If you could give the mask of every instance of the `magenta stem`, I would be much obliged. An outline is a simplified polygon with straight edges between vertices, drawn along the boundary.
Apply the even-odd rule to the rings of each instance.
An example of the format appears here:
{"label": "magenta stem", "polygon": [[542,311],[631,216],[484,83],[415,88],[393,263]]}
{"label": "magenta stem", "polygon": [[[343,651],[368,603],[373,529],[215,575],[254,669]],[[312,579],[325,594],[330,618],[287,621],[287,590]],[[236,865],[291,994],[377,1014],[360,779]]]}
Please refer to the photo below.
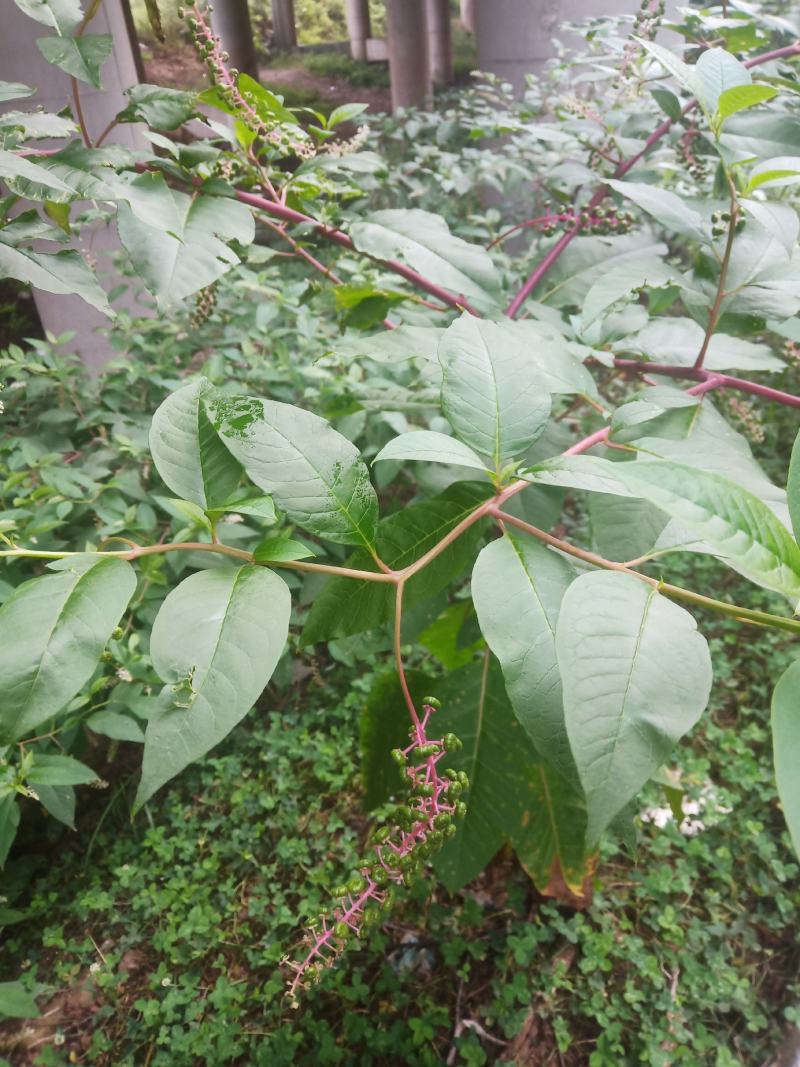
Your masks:
{"label": "magenta stem", "polygon": [[[580,231],[576,228],[563,235],[534,270],[509,305],[506,314],[514,319],[526,300]],[[622,178],[649,152],[651,148],[667,134],[674,124],[673,119],[665,119],[651,134],[640,151],[618,165],[613,174],[614,179]],[[758,55],[745,62],[746,67],[751,68],[775,60],[800,55],[800,40],[791,45]],[[609,193],[608,186],[599,186],[589,203],[589,208],[597,207]],[[686,114],[697,106],[697,100],[688,101],[682,110],[682,114]]]}

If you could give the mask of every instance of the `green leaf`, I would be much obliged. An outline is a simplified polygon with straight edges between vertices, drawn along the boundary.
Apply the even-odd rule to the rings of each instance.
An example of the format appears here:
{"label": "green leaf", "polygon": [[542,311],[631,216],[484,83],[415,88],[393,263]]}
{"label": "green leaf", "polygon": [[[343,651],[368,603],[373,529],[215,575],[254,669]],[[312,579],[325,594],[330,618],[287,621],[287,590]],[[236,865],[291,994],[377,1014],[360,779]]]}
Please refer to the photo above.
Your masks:
{"label": "green leaf", "polygon": [[203,398],[214,396],[215,392],[206,379],[201,379],[169,395],[154,414],[149,435],[150,450],[158,472],[168,487],[181,498],[195,504],[204,510],[218,508],[234,494],[241,478],[242,468],[217,435],[206,412]]}
{"label": "green leaf", "polygon": [[[402,782],[390,753],[393,748],[404,747],[408,744],[409,716],[396,671],[392,671],[375,677],[360,717],[361,772],[364,789],[364,809],[370,812],[401,791]],[[436,688],[437,682],[430,676],[419,670],[406,670],[406,681],[413,700],[417,706],[421,706],[422,699]]]}
{"label": "green leaf", "polygon": [[55,715],[77,694],[92,675],[105,645],[135,590],[136,580],[132,566],[123,560],[95,555],[82,555],[61,561],[53,567],[57,573],[35,578],[19,586],[0,609],[0,691],[4,694],[0,712],[0,744],[13,743]]}
{"label": "green leaf", "polygon": [[794,207],[790,205],[776,202],[741,198],[740,204],[758,223],[772,237],[781,243],[787,253],[791,255],[800,235],[800,220]]}
{"label": "green leaf", "polygon": [[40,802],[47,812],[60,822],[74,831],[75,810],[76,802],[74,786],[54,786],[38,783],[35,790]]}
{"label": "green leaf", "polygon": [[79,37],[50,37],[37,39],[37,44],[45,59],[69,75],[100,89],[100,69],[110,54],[113,46],[113,39],[111,35],[86,35]]}
{"label": "green leaf", "polygon": [[[585,814],[579,796],[542,763],[514,715],[496,661],[491,661],[485,677],[480,663],[453,673],[434,691],[443,704],[434,721],[436,731],[453,732],[462,739],[464,748],[448,757],[448,766],[467,772],[471,785],[465,795],[467,816],[457,824],[458,832],[435,859],[434,868],[450,894],[457,891],[477,876],[507,839],[515,846],[539,888],[545,890],[553,869],[560,865],[569,884],[578,885],[583,881]],[[548,796],[548,786],[558,782],[559,797]]]}
{"label": "green leaf", "polygon": [[800,156],[783,156],[769,159],[758,164],[751,172],[744,195],[749,195],[752,191],[763,186],[780,187],[800,183]]}
{"label": "green leaf", "polygon": [[465,313],[446,330],[439,346],[439,358],[443,369],[442,392],[443,411],[458,437],[481,454],[489,457],[494,469],[499,472],[508,461],[523,454],[543,431],[550,414],[550,394],[544,385],[535,363],[519,346],[509,346],[502,327]]}
{"label": "green leaf", "polygon": [[262,85],[248,74],[242,73],[238,77],[237,87],[241,93],[248,94],[251,103],[262,120],[270,124],[277,122],[283,125],[300,126],[300,121],[297,115],[290,109],[284,106],[283,98]]}
{"label": "green leaf", "polygon": [[451,234],[446,222],[440,216],[418,209],[388,209],[375,212],[366,220],[353,223],[349,232],[357,249],[382,260],[399,259],[429,279],[457,296],[463,296],[483,311],[495,307],[500,298],[499,281],[493,262],[483,247],[469,243]]}
{"label": "green leaf", "polygon": [[[379,557],[392,569],[402,569],[423,556],[485,499],[487,488],[475,483],[457,483],[436,499],[408,506],[398,513],[382,519],[378,525],[376,543]],[[359,633],[381,626],[393,617],[395,598],[394,586],[388,583],[332,578],[314,600],[301,636],[301,644],[306,645]],[[408,609],[437,593],[462,573],[473,559],[477,540],[481,534],[481,523],[476,523],[424,569],[405,583],[404,608]],[[365,550],[359,550],[348,559],[346,565],[353,568],[376,571],[375,562]]]}
{"label": "green leaf", "polygon": [[287,534],[282,534],[265,540],[256,547],[253,554],[254,562],[261,564],[275,562],[275,563],[299,560],[314,556],[315,552],[303,543],[293,539]]}
{"label": "green leaf", "polygon": [[686,64],[672,52],[660,45],[644,39],[635,38],[638,44],[658,60],[665,70],[676,77],[680,84],[692,95],[696,95],[698,90],[698,82],[696,76],[696,69]]}
{"label": "green leaf", "polygon": [[590,325],[607,309],[634,291],[649,288],[659,288],[675,283],[679,278],[677,272],[667,264],[645,253],[641,259],[632,259],[610,269],[593,283],[584,300],[581,316],[584,328]]}
{"label": "green leaf", "polygon": [[65,755],[42,755],[37,753],[26,779],[27,783],[35,787],[39,785],[54,786],[71,786],[90,783],[98,780],[99,776],[93,769],[73,758]]}
{"label": "green leaf", "polygon": [[73,250],[63,250],[55,254],[35,252],[28,248],[15,246],[11,241],[11,226],[0,230],[0,276],[10,277],[44,291],[57,294],[76,294],[108,317],[114,317],[106,296],[92,272],[78,252]]}
{"label": "green leaf", "polygon": [[271,497],[264,495],[258,496],[249,496],[216,504],[212,510],[215,512],[239,514],[257,517],[264,520],[269,524],[276,522],[277,518],[274,502]]}
{"label": "green leaf", "polygon": [[287,404],[250,397],[218,397],[206,402],[214,427],[225,445],[241,464],[253,482],[271,495],[293,522],[328,540],[343,544],[374,545],[379,504],[365,464],[355,446],[317,415]]}
{"label": "green leaf", "polygon": [[40,166],[32,160],[9,151],[0,149],[0,176],[4,180],[8,178],[23,178],[34,182],[47,188],[64,192],[77,198],[77,191],[46,169]]}
{"label": "green leaf", "polygon": [[774,691],[772,703],[772,730],[775,772],[779,798],[795,850],[800,856],[800,776],[797,771],[800,764],[800,661],[795,661],[783,674]]}
{"label": "green leaf", "polygon": [[29,97],[35,94],[37,90],[29,87],[21,83],[15,83],[4,81],[0,81],[0,103],[4,103],[13,100]]}
{"label": "green leaf", "polygon": [[718,111],[722,94],[732,89],[751,85],[752,79],[749,70],[732,55],[723,49],[717,47],[708,49],[701,54],[694,68],[697,99],[709,117]]}
{"label": "green leaf", "polygon": [[736,112],[751,108],[774,98],[778,93],[777,89],[769,85],[757,84],[741,84],[725,90],[719,95],[717,106],[717,113],[722,122]]}
{"label": "green leaf", "polygon": [[389,442],[376,456],[373,463],[383,460],[410,460],[449,464],[467,467],[483,471],[487,470],[486,463],[470,448],[457,439],[439,432],[420,430],[405,433]]}
{"label": "green leaf", "polygon": [[592,492],[588,499],[588,508],[594,545],[599,554],[612,561],[626,561],[640,558],[653,550],[669,521],[663,512],[647,501],[638,499],[621,499],[616,496]]}
{"label": "green leaf", "polygon": [[15,0],[17,7],[30,17],[54,30],[60,35],[70,35],[78,27],[82,20],[82,14],[80,0]]}
{"label": "green leaf", "polygon": [[680,122],[682,115],[682,108],[680,100],[672,91],[662,88],[657,88],[650,91],[652,96],[665,114],[674,122]]}
{"label": "green leaf", "polygon": [[687,437],[695,420],[699,415],[700,402],[698,398],[668,387],[653,386],[644,390],[634,398],[620,405],[613,413],[611,425],[611,436],[614,441],[621,444],[632,442],[649,435],[661,438],[682,439]]}
{"label": "green leaf", "polygon": [[728,479],[682,464],[665,461],[638,461],[631,463],[614,463],[596,457],[576,456],[548,461],[536,470],[535,481],[646,499],[668,514],[733,569],[756,583],[793,599],[800,598],[800,550],[783,524],[764,503],[753,494]]}
{"label": "green leaf", "polygon": [[439,327],[401,325],[392,330],[384,330],[379,334],[367,336],[347,336],[335,344],[331,350],[331,354],[343,358],[369,358],[378,363],[392,364],[414,358],[420,358],[432,361],[437,360],[438,343],[445,330]]}
{"label": "green leaf", "polygon": [[86,722],[86,726],[94,732],[115,740],[142,743],[145,739],[145,731],[132,716],[115,711],[103,709],[91,715]]}
{"label": "green leaf", "polygon": [[27,1019],[39,1017],[40,1013],[33,996],[24,987],[20,981],[0,983],[0,1016]]}
{"label": "green leaf", "polygon": [[328,128],[332,128],[341,123],[351,121],[363,113],[368,108],[369,104],[357,103],[350,103],[336,107],[331,113],[328,119]]}
{"label": "green leaf", "polygon": [[582,575],[570,586],[563,599],[556,632],[556,646],[563,687],[565,716],[568,736],[586,798],[588,817],[587,840],[593,844],[608,824],[637,793],[666,758],[677,740],[697,722],[708,700],[713,675],[706,639],[698,633],[692,616],[631,574],[596,572]]}
{"label": "green leaf", "polygon": [[0,799],[0,870],[4,867],[6,861],[12,845],[15,840],[20,819],[20,812],[15,793],[9,793]]}
{"label": "green leaf", "polygon": [[796,541],[800,542],[800,433],[797,434],[792,451],[790,461],[787,486],[788,506]]}
{"label": "green leaf", "polygon": [[239,257],[228,244],[233,241],[245,246],[252,242],[255,230],[253,218],[246,206],[233,199],[199,194],[192,196],[166,187],[162,175],[145,179],[154,186],[159,185],[170,210],[165,210],[163,227],[144,222],[126,203],[119,204],[117,218],[120,238],[142,280],[163,305],[176,302],[209,285],[240,261]]}
{"label": "green leaf", "polygon": [[[48,112],[31,112],[9,111],[0,115],[0,129],[5,130],[14,129],[20,131],[24,138],[66,138],[73,134],[77,128],[70,118]],[[44,157],[49,162],[53,157]],[[51,174],[53,168],[47,167]]]}
{"label": "green leaf", "polygon": [[606,183],[622,196],[630,200],[668,229],[694,240],[708,243],[711,237],[710,229],[699,212],[695,210],[681,197],[667,189],[650,184],[609,179]]}
{"label": "green leaf", "polygon": [[153,129],[162,130],[173,130],[189,120],[197,111],[197,94],[192,92],[148,84],[139,84],[125,91],[130,103],[117,117],[118,122],[144,122]]}
{"label": "green leaf", "polygon": [[665,261],[669,251],[664,243],[655,243],[648,234],[640,232],[617,236],[588,236],[572,242],[561,256],[548,276],[546,288],[538,298],[550,306],[559,308],[572,306],[581,307],[591,287],[611,271],[636,261]]}
{"label": "green leaf", "polygon": [[[626,338],[614,346],[617,352],[632,353],[657,362],[680,366],[693,366],[702,345],[705,331],[699,324],[690,319],[677,317],[652,320],[646,327],[631,337]],[[715,332],[711,339],[703,366],[710,370],[750,370],[779,371],[784,369],[784,363],[773,355],[770,346]]]}
{"label": "green leaf", "polygon": [[234,569],[213,569],[191,575],[167,596],[154,622],[150,644],[153,666],[166,685],[160,697],[158,710],[147,723],[142,774],[133,809],[138,810],[161,786],[221,741],[248,712],[270,679],[286,642],[291,604],[288,588],[279,576],[266,569],[246,566]]}
{"label": "green leaf", "polygon": [[508,694],[516,715],[539,753],[567,777],[574,777],[575,770],[566,733],[560,679],[556,657],[555,634],[561,601],[576,572],[565,559],[529,536],[508,532],[488,545],[478,555],[472,575],[472,594],[481,629],[491,649],[501,664]]}

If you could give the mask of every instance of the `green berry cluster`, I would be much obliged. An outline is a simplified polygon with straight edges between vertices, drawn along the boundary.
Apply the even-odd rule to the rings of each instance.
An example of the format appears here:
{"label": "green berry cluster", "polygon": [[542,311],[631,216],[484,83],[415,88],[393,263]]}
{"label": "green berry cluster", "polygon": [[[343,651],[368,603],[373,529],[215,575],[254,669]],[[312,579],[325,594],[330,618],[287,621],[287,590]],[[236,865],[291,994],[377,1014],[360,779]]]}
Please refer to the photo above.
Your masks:
{"label": "green berry cluster", "polygon": [[432,698],[424,698],[422,720],[415,719],[408,748],[392,750],[392,757],[408,790],[406,799],[395,806],[386,819],[371,835],[369,854],[361,860],[353,877],[332,890],[336,903],[311,922],[305,939],[307,950],[302,962],[287,961],[293,973],[289,991],[292,1004],[299,987],[319,978],[324,967],[331,965],[352,940],[381,922],[382,917],[394,904],[394,886],[412,884],[422,867],[457,832],[456,821],[466,815],[467,807],[461,796],[470,785],[466,772],[449,768],[440,773],[437,765],[446,755],[461,750],[462,742],[454,733],[447,733],[437,741],[427,738],[426,727],[439,702]]}
{"label": "green berry cluster", "polygon": [[[712,227],[712,236],[719,237],[727,235],[730,227],[731,219],[731,213],[727,210],[718,210],[713,212],[711,217]],[[745,218],[739,214],[735,221],[735,226],[736,232],[740,232],[743,228],[745,224]]]}

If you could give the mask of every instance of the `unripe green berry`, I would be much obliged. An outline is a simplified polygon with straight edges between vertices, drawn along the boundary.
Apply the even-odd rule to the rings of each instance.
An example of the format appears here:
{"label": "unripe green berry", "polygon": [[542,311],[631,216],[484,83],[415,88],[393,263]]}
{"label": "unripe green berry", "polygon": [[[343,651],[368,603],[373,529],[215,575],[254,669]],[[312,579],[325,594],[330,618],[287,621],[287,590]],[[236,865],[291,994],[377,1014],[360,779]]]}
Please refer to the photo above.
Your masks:
{"label": "unripe green berry", "polygon": [[365,887],[365,883],[363,878],[359,876],[353,876],[347,884],[347,889],[350,894],[353,895],[360,893]]}
{"label": "unripe green berry", "polygon": [[396,748],[391,751],[391,757],[398,766],[404,766],[407,762],[407,757],[401,749]]}
{"label": "unripe green berry", "polygon": [[455,806],[454,814],[458,818],[464,818],[467,813],[467,807],[466,803],[462,801],[458,801]]}
{"label": "unripe green berry", "polygon": [[343,922],[337,922],[334,927],[334,933],[336,937],[345,940],[349,937],[351,931],[348,925]]}
{"label": "unripe green berry", "polygon": [[390,827],[386,826],[381,826],[373,833],[373,840],[377,843],[381,843],[387,840],[391,833]]}
{"label": "unripe green berry", "polygon": [[425,696],[422,700],[423,705],[426,705],[435,709],[441,708],[441,702],[437,698],[429,696]]}
{"label": "unripe green berry", "polygon": [[451,818],[449,814],[444,812],[441,812],[434,817],[433,822],[434,829],[443,830],[450,824]]}
{"label": "unripe green berry", "polygon": [[462,740],[452,733],[446,733],[443,738],[443,748],[448,752],[460,750],[463,746]]}
{"label": "unripe green berry", "polygon": [[335,886],[332,892],[334,897],[341,898],[346,896],[348,892],[347,884],[342,883]]}

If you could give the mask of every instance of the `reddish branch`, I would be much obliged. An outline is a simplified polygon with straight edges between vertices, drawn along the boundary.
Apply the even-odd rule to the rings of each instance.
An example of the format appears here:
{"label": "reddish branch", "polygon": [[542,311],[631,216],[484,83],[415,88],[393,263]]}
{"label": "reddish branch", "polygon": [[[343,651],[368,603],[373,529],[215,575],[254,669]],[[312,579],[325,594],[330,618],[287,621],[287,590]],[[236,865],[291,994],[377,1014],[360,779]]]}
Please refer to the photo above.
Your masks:
{"label": "reddish branch", "polygon": [[[236,196],[241,202],[286,221],[310,226],[319,234],[334,243],[353,251],[359,251],[350,237],[341,231],[293,209],[280,202],[275,202],[257,194],[236,190]],[[361,253],[376,261],[449,306],[461,310],[465,310],[479,318],[479,313],[462,295],[457,296],[426,278],[418,272],[395,260],[383,260],[363,252]]]}
{"label": "reddish branch", "polygon": [[713,378],[715,388],[729,389],[754,395],[789,407],[800,408],[800,397],[768,386],[745,379],[692,366],[688,367],[657,363],[632,359],[617,358],[614,365],[621,369],[662,375],[679,379],[707,382]]}

